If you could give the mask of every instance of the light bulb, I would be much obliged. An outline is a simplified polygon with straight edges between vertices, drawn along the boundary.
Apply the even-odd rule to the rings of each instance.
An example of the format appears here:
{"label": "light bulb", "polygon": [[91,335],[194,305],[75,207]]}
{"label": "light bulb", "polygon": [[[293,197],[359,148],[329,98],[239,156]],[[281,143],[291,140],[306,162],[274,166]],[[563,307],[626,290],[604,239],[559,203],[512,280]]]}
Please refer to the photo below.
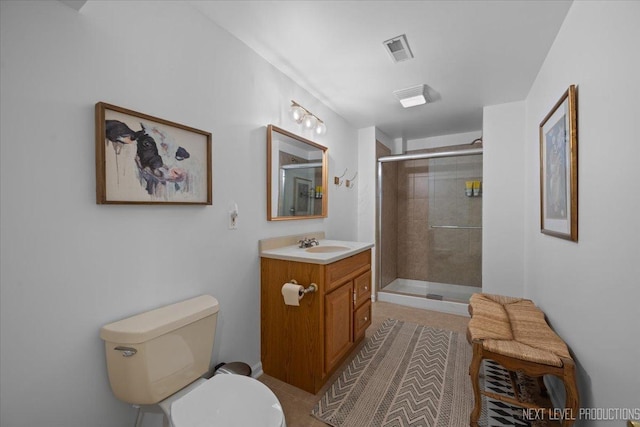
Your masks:
{"label": "light bulb", "polygon": [[308,129],[312,129],[317,125],[318,121],[316,117],[312,115],[307,114],[303,119],[303,123],[304,127]]}
{"label": "light bulb", "polygon": [[305,116],[306,112],[302,107],[295,105],[293,105],[290,110],[290,114],[293,120],[297,122],[297,123],[301,123]]}
{"label": "light bulb", "polygon": [[317,126],[314,131],[318,135],[322,135],[326,133],[327,128],[324,122],[319,121]]}

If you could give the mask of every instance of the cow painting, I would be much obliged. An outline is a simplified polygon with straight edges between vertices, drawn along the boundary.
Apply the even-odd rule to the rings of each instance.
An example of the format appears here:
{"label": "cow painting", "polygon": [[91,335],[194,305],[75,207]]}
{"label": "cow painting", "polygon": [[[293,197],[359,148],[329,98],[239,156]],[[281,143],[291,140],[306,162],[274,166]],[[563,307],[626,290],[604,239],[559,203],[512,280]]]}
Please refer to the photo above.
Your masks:
{"label": "cow painting", "polygon": [[105,120],[105,132],[107,141],[112,143],[116,154],[120,154],[123,144],[131,144],[135,142],[141,131],[133,131],[123,122],[116,120]]}
{"label": "cow painting", "polygon": [[[126,175],[126,167],[121,172],[118,159],[124,153],[125,161],[128,165],[133,164],[139,183],[149,196],[155,199],[170,199],[170,196],[180,192],[189,192],[191,188],[191,176],[188,165],[183,165],[187,159],[191,158],[189,151],[175,142],[171,136],[158,127],[140,122],[140,129],[136,130],[131,129],[126,123],[116,120],[105,120],[105,136],[107,144],[113,144],[116,160],[116,170],[119,185],[120,177]],[[135,150],[122,148],[135,145]]]}
{"label": "cow painting", "polygon": [[168,190],[167,186],[173,186],[173,191],[189,191],[189,173],[177,163],[191,156],[183,147],[177,146],[167,134],[156,127],[147,127],[141,123],[143,133],[137,137],[137,149],[136,162],[138,166],[141,184],[145,185],[147,192],[151,195],[160,195]]}

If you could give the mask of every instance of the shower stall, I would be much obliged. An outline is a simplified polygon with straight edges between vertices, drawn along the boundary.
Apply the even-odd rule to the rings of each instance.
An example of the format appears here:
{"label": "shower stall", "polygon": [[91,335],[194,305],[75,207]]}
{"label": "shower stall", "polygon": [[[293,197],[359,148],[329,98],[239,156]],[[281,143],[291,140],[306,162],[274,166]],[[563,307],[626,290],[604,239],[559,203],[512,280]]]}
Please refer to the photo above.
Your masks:
{"label": "shower stall", "polygon": [[482,251],[482,144],[446,147],[405,154],[380,157],[378,161],[377,276],[378,300],[466,315],[466,305],[472,293],[481,291],[482,281],[481,263]]}

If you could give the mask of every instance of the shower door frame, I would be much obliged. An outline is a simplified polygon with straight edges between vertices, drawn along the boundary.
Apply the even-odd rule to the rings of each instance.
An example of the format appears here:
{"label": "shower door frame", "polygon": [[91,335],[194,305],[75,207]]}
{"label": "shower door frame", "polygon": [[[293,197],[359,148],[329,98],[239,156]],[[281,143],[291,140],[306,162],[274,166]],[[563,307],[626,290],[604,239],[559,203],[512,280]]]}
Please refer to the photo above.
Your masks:
{"label": "shower door frame", "polygon": [[385,156],[378,158],[377,163],[377,175],[376,184],[377,182],[376,195],[377,199],[376,204],[377,211],[376,220],[376,242],[377,246],[376,253],[376,264],[375,269],[376,273],[375,288],[375,299],[378,299],[377,293],[381,290],[382,270],[382,257],[381,252],[382,232],[381,228],[382,220],[382,205],[383,201],[382,190],[382,163],[435,158],[452,157],[457,157],[479,155],[483,155],[483,148],[471,148],[466,149],[427,153],[405,154]]}

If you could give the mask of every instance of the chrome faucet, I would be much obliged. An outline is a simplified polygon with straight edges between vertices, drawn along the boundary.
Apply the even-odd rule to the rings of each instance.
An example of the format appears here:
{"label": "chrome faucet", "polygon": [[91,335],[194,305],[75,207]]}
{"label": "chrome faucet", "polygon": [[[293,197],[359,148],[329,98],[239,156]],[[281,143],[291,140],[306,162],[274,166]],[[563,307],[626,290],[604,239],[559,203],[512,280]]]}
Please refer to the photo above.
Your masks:
{"label": "chrome faucet", "polygon": [[306,238],[306,237],[298,241],[299,245],[299,248],[307,248],[312,247],[315,243],[315,245],[319,245],[319,243],[316,238]]}

